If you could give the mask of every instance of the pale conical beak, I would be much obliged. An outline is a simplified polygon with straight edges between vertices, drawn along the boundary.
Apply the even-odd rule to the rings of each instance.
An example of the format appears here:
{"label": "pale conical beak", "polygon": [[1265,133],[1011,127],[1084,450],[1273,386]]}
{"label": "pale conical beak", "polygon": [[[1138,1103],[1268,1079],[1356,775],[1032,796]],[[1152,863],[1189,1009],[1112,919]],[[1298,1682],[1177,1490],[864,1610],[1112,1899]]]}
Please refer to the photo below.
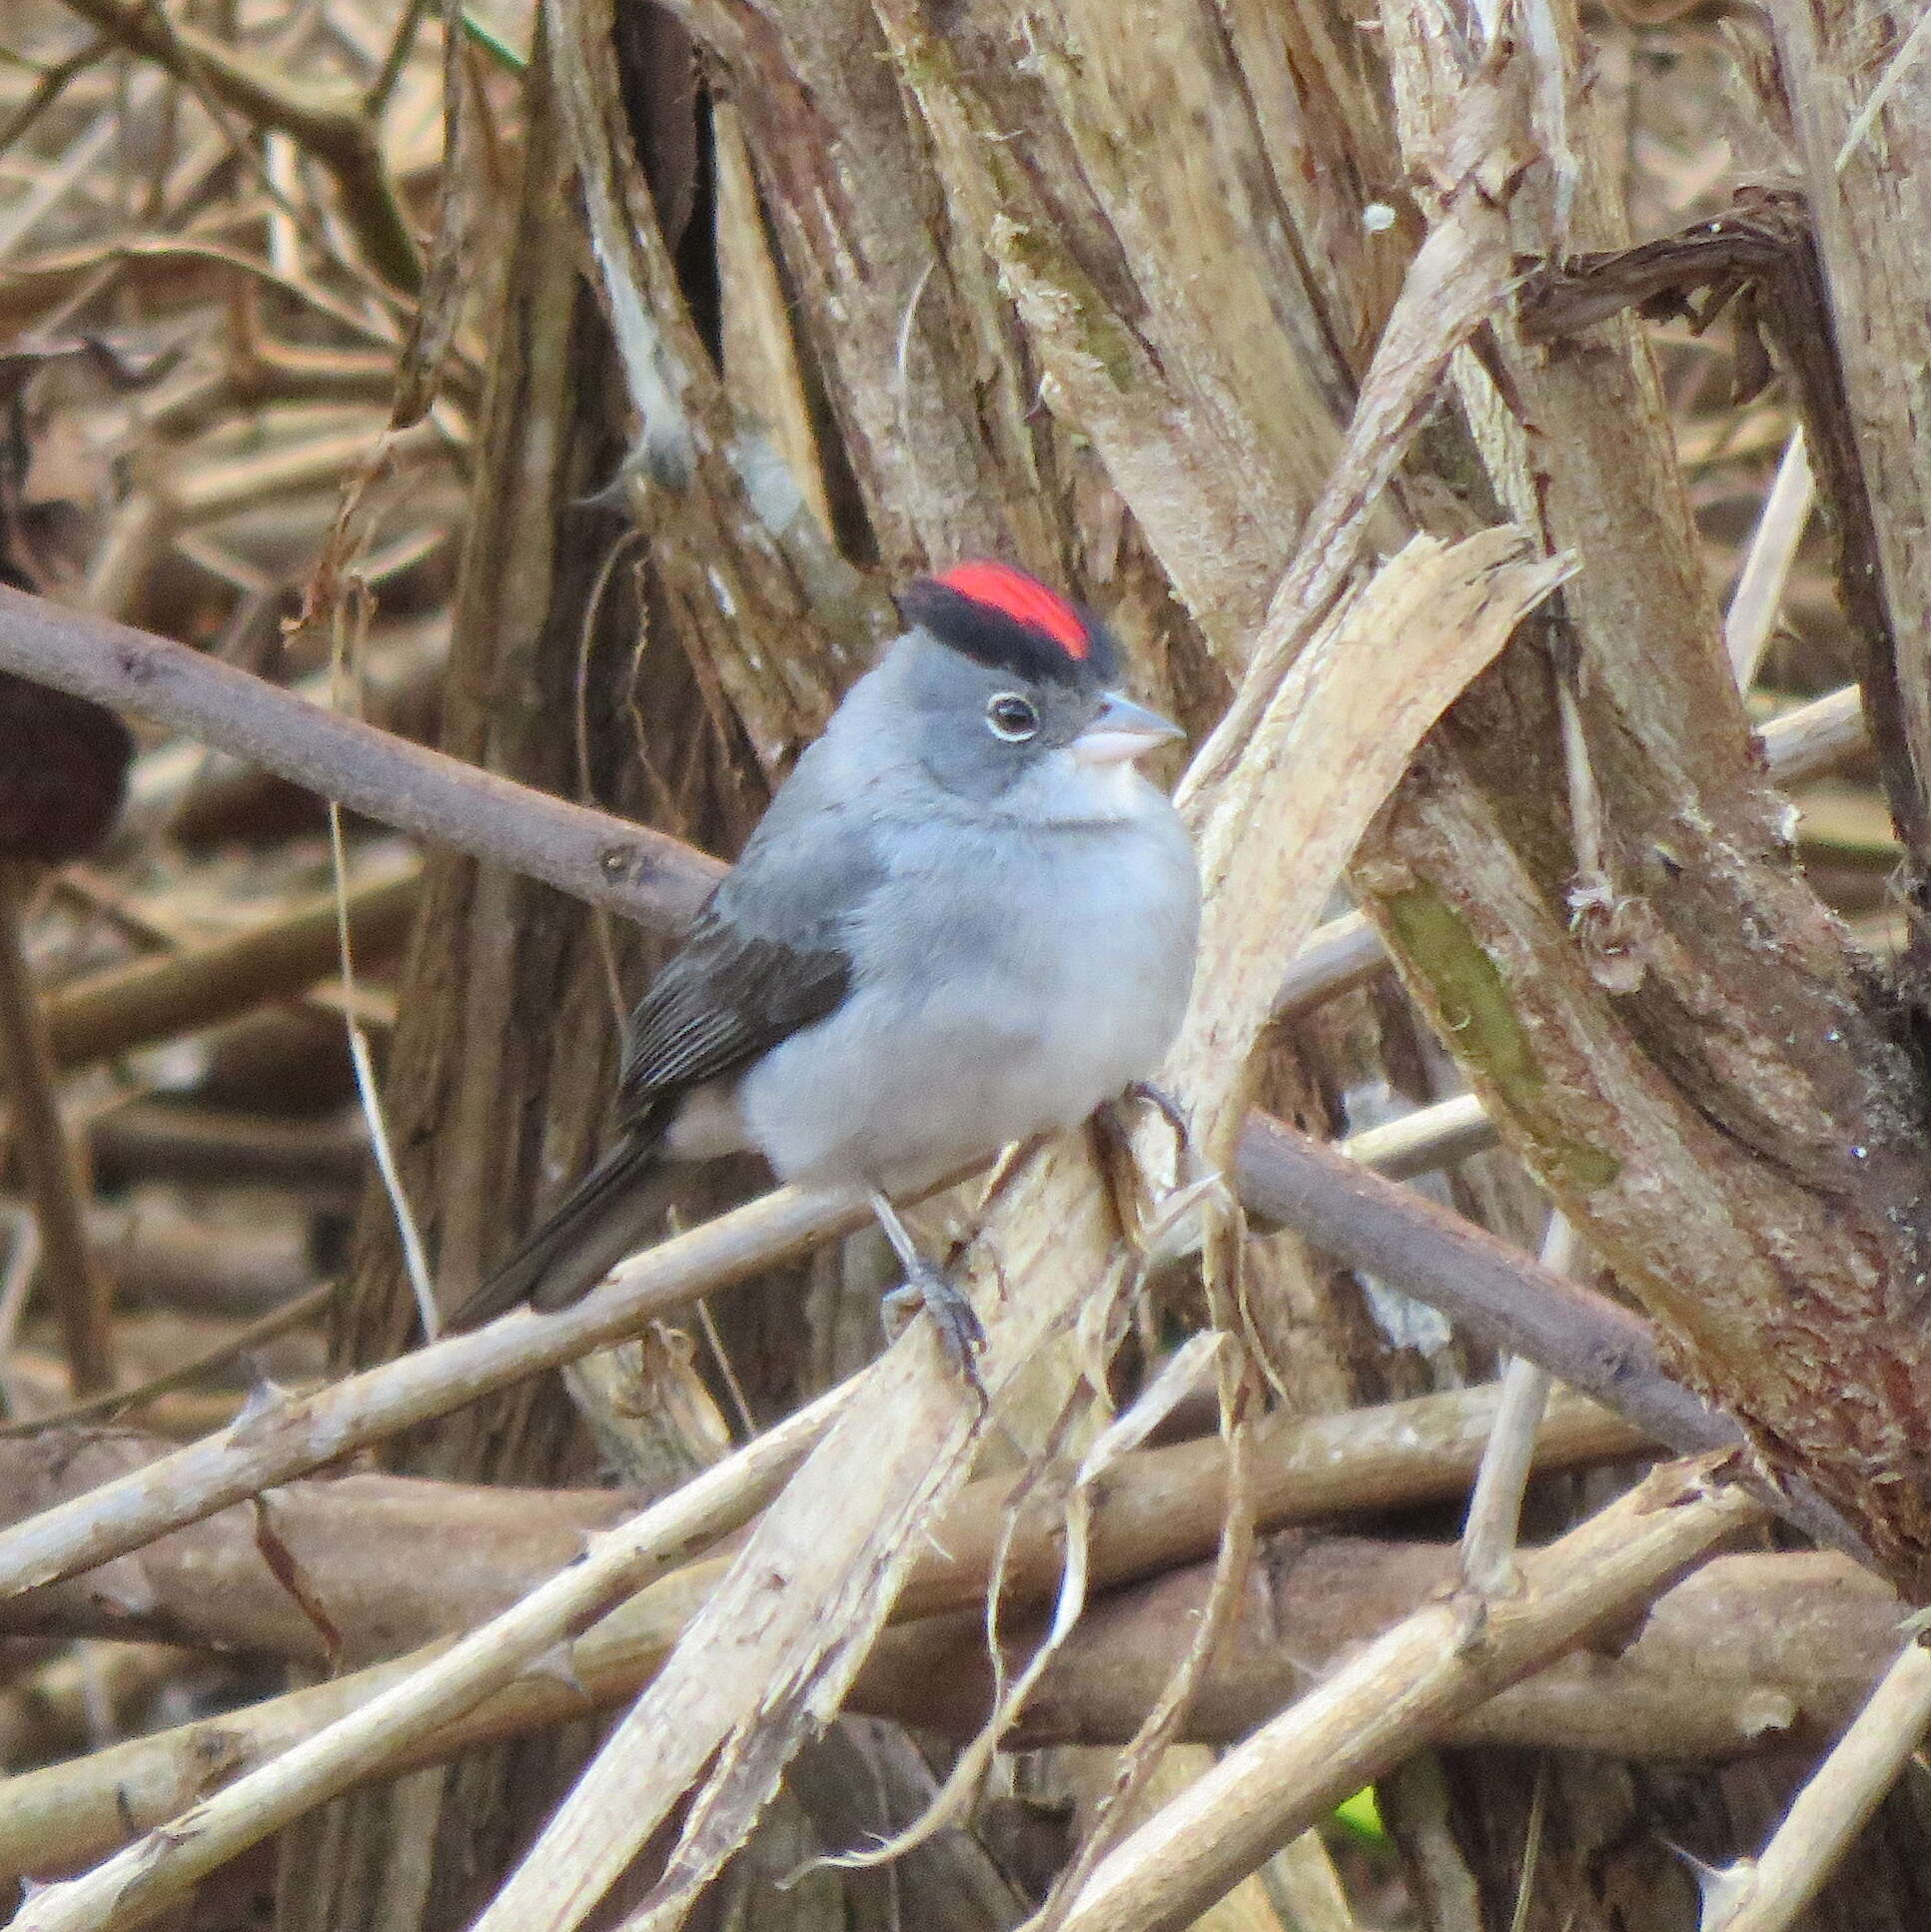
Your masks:
{"label": "pale conical beak", "polygon": [[1106,693],[1100,712],[1069,747],[1075,759],[1091,766],[1130,761],[1165,743],[1183,738],[1186,734],[1167,718],[1116,693]]}

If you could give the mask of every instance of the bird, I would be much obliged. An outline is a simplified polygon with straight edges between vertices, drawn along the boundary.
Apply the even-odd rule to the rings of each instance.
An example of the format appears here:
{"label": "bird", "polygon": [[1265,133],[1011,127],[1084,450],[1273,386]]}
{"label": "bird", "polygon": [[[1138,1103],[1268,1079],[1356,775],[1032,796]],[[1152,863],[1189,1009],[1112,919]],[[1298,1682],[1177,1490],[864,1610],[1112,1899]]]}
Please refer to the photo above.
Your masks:
{"label": "bird", "polygon": [[1010,563],[976,558],[908,584],[897,598],[906,627],[853,685],[775,793],[740,854],[646,989],[628,1030],[606,1153],[447,1325],[467,1329],[526,1301],[542,1312],[575,1302],[639,1245],[664,1206],[663,1179],[683,1163],[755,1151],[781,1182],[862,1191],[906,1274],[893,1306],[931,1311],[947,1352],[964,1362],[982,1339],[968,1301],[919,1251],[892,1204],[1013,1145],[1072,1128],[1155,1070],[1179,1029],[1190,995],[1199,926],[1199,873],[1189,834],[1171,800],[1136,768],[1139,757],[1185,734],[1118,688],[1127,666],[1118,638],[1098,615]]}

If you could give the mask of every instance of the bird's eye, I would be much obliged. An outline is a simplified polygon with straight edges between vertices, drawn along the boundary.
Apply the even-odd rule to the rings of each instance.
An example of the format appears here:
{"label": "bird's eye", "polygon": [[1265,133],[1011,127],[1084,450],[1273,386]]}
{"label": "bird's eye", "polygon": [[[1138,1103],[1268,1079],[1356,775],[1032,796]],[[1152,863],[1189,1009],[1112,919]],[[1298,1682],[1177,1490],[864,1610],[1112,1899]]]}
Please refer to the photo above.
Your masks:
{"label": "bird's eye", "polygon": [[986,715],[988,726],[995,735],[1009,742],[1022,742],[1033,737],[1039,729],[1039,717],[1034,705],[1024,697],[1016,693],[1007,692],[996,695],[988,702]]}

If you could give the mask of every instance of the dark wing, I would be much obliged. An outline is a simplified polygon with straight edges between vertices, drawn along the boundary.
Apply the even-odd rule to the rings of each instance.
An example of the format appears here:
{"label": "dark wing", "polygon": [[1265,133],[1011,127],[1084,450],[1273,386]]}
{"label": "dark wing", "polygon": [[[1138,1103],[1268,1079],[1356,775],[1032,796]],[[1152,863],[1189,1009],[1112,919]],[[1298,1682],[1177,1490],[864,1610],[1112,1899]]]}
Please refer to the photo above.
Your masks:
{"label": "dark wing", "polygon": [[617,1093],[616,1119],[625,1126],[665,1094],[686,1090],[739,1069],[793,1033],[834,1011],[851,985],[849,956],[836,945],[800,946],[738,929],[708,906],[653,982],[633,1016]]}
{"label": "dark wing", "polygon": [[[729,1074],[835,1009],[850,988],[853,967],[844,942],[847,922],[882,874],[869,840],[854,832],[847,810],[814,802],[802,768],[766,815],[736,868],[720,884],[654,980],[633,1016],[617,1093],[616,1121],[626,1126],[662,1098]],[[808,837],[798,837],[798,817],[809,812]]]}
{"label": "dark wing", "polygon": [[530,1234],[446,1326],[470,1328],[526,1298],[546,1310],[577,1300],[635,1245],[663,1208],[650,1185],[661,1135],[682,1092],[738,1069],[840,1004],[853,973],[842,941],[846,923],[883,873],[867,837],[854,831],[849,807],[823,799],[807,752],[791,782],[780,791],[734,870],[719,884],[633,1015],[614,1111],[615,1144],[595,1168]]}

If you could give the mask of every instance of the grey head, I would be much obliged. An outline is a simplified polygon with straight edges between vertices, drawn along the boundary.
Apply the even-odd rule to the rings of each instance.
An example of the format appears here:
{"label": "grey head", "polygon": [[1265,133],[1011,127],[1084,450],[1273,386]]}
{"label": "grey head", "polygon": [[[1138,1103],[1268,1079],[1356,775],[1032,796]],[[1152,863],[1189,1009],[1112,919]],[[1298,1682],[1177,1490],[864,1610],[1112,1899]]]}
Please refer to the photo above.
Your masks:
{"label": "grey head", "polygon": [[976,560],[916,582],[900,594],[899,603],[912,628],[894,649],[887,674],[913,757],[941,792],[971,808],[1029,818],[1088,815],[1109,789],[1102,774],[1181,734],[1168,720],[1126,698],[1116,687],[1125,667],[1120,645],[1100,618],[1010,565]]}

